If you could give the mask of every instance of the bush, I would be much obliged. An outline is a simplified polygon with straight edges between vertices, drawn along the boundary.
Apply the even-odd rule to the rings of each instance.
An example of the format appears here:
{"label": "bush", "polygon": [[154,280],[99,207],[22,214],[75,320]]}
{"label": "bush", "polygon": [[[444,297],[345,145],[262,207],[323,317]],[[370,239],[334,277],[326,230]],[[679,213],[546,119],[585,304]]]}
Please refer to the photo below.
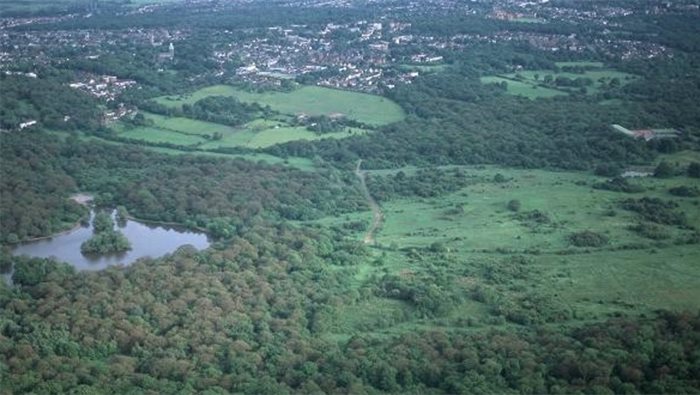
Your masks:
{"label": "bush", "polygon": [[697,187],[691,186],[692,187],[686,186],[677,186],[679,187],[670,188],[669,193],[675,196],[684,197],[695,197],[700,196],[700,191]]}
{"label": "bush", "polygon": [[665,161],[663,161],[655,168],[654,173],[654,177],[662,178],[666,178],[670,177],[674,175],[674,170],[673,166],[669,163]]}
{"label": "bush", "polygon": [[81,246],[81,252],[84,254],[105,254],[123,252],[131,249],[130,241],[120,232],[115,231],[111,231],[106,231],[96,234],[91,238],[83,243]]}
{"label": "bush", "polygon": [[633,193],[637,193],[642,192],[645,190],[642,186],[629,183],[625,178],[620,177],[616,177],[612,179],[605,182],[597,183],[592,186],[596,189],[607,190],[616,192]]}
{"label": "bush", "polygon": [[641,236],[654,240],[660,240],[667,239],[671,236],[669,233],[659,226],[653,224],[645,223],[640,223],[629,228]]}
{"label": "bush", "polygon": [[510,211],[517,212],[519,211],[521,207],[521,203],[519,200],[515,199],[512,199],[514,200],[510,200],[507,204],[507,207]]}
{"label": "bush", "polygon": [[622,170],[619,166],[612,164],[602,164],[595,167],[594,173],[599,176],[608,177],[618,177]]}
{"label": "bush", "polygon": [[700,163],[696,162],[693,162],[688,165],[687,171],[687,175],[690,177],[696,178],[700,178]]}
{"label": "bush", "polygon": [[578,232],[574,233],[569,236],[569,240],[571,244],[577,247],[600,247],[605,245],[609,243],[608,237],[599,233],[591,231],[585,230],[587,231]]}
{"label": "bush", "polygon": [[651,198],[645,197],[640,199],[627,199],[622,201],[621,205],[624,209],[638,213],[645,220],[661,224],[685,226],[687,221],[684,213],[673,211],[678,205],[671,201],[664,201],[658,198]]}

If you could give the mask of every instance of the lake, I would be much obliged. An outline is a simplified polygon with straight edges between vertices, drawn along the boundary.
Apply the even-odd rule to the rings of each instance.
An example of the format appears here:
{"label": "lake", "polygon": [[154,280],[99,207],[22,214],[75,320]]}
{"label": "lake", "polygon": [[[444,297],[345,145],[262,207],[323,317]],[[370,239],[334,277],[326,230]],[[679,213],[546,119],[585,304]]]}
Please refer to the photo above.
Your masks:
{"label": "lake", "polygon": [[[84,226],[48,239],[38,240],[19,244],[11,251],[13,255],[23,255],[47,258],[52,256],[61,261],[69,263],[78,270],[100,270],[112,265],[128,265],[140,258],[147,257],[156,258],[172,252],[184,245],[191,245],[199,250],[207,248],[210,244],[208,236],[204,233],[187,230],[183,228],[158,225],[151,225],[132,220],[128,220],[124,226],[115,227],[124,234],[131,243],[131,250],[119,254],[92,256],[83,255],[80,250],[81,244],[92,236],[92,223],[93,211],[89,226]],[[111,213],[114,219],[116,210]]]}

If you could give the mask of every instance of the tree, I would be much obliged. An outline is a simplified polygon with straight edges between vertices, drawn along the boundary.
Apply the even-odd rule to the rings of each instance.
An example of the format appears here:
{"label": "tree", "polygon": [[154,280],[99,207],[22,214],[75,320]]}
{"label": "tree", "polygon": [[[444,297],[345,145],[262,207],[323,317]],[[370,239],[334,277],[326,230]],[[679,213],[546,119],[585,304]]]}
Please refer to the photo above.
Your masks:
{"label": "tree", "polygon": [[696,178],[700,178],[700,163],[698,162],[691,162],[688,166],[687,171],[687,175],[690,177]]}
{"label": "tree", "polygon": [[507,207],[510,211],[517,212],[519,211],[521,207],[521,203],[519,200],[515,199],[512,199],[514,200],[510,200],[507,204]]}
{"label": "tree", "polygon": [[657,166],[654,171],[654,177],[661,178],[666,178],[670,177],[674,175],[674,168],[671,164],[666,161],[662,161]]}
{"label": "tree", "polygon": [[97,234],[112,230],[114,227],[114,223],[110,215],[105,212],[100,212],[95,215],[93,222],[93,232]]}

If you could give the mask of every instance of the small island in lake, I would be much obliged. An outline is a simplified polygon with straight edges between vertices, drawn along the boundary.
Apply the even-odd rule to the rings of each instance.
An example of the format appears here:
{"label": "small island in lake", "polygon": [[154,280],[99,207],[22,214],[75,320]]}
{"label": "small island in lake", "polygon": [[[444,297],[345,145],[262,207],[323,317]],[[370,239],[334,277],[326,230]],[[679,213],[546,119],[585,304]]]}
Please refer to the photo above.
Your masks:
{"label": "small island in lake", "polygon": [[80,251],[84,254],[105,254],[123,252],[131,249],[130,241],[120,232],[114,229],[114,222],[109,214],[105,213],[97,213],[93,220],[93,229],[94,235],[88,240],[82,243]]}

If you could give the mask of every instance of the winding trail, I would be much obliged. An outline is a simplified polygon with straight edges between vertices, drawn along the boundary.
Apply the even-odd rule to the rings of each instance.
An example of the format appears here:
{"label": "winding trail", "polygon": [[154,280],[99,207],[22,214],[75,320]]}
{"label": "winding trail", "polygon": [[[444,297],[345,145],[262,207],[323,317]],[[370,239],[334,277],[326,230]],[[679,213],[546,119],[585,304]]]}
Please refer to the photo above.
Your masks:
{"label": "winding trail", "polygon": [[372,222],[364,237],[364,244],[375,244],[375,233],[383,221],[384,217],[383,213],[379,205],[371,195],[366,184],[366,174],[361,168],[362,159],[360,159],[357,164],[355,174],[360,181],[361,187],[373,214]]}

